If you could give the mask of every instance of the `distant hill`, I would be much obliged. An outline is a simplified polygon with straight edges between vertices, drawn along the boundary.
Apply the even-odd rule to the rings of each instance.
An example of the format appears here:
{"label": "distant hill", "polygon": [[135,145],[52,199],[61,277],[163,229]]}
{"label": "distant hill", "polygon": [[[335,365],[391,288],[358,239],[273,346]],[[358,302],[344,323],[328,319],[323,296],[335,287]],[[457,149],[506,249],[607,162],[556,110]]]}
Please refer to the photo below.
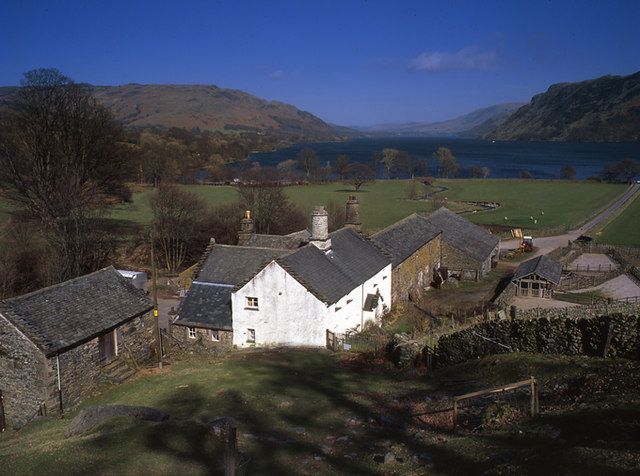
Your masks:
{"label": "distant hill", "polygon": [[[101,103],[110,108],[116,117],[126,125],[143,127],[147,126],[178,127],[189,129],[198,128],[202,130],[232,130],[262,132],[270,132],[292,136],[301,136],[322,139],[333,139],[357,135],[356,131],[328,124],[312,114],[285,103],[265,100],[239,90],[221,88],[211,85],[190,85],[129,84],[120,86],[93,86],[94,94]],[[7,99],[16,88],[0,88],[0,102]]]}
{"label": "distant hill", "polygon": [[501,140],[548,140],[571,141],[640,141],[640,72],[627,76],[606,76],[596,79],[573,83],[562,83],[553,85],[544,93],[534,96],[529,104],[521,108],[493,130],[485,135],[486,138]]}
{"label": "distant hill", "polygon": [[360,131],[379,134],[388,133],[395,135],[414,136],[438,136],[445,137],[449,136],[462,137],[480,137],[492,130],[525,103],[505,103],[479,109],[453,119],[437,122],[413,122],[394,124],[381,124],[369,127],[359,128]]}

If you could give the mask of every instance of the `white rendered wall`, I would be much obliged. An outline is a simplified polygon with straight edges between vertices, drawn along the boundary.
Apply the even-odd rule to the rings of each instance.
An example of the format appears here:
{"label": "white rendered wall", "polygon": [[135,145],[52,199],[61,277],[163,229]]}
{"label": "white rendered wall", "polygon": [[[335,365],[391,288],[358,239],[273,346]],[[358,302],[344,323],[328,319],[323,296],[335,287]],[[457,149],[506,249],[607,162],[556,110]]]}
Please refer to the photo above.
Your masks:
{"label": "white rendered wall", "polygon": [[[247,343],[247,329],[255,329],[256,345],[285,345],[326,346],[326,336],[328,307],[307,290],[275,262],[271,262],[248,283],[232,295],[233,329],[233,343],[239,347],[246,347],[254,344]],[[245,309],[245,297],[258,297],[259,310]]]}

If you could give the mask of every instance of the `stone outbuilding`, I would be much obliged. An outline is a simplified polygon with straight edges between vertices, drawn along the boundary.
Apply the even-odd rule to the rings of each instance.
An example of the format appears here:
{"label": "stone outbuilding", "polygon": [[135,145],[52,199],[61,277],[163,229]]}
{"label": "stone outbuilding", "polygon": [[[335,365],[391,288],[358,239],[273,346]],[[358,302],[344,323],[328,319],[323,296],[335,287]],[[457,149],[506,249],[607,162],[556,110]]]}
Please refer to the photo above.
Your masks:
{"label": "stone outbuilding", "polygon": [[0,301],[0,390],[2,394],[7,425],[18,428],[39,414],[59,413],[67,410],[92,393],[101,382],[112,380],[116,381],[131,372],[130,367],[150,358],[152,347],[155,343],[152,303],[146,294],[121,275],[112,266],[99,271],[21,296]]}
{"label": "stone outbuilding", "polygon": [[372,236],[373,242],[390,256],[392,261],[392,301],[407,300],[412,293],[417,293],[431,286],[441,265],[442,245],[442,233],[434,228],[419,214],[414,214],[380,231]]}
{"label": "stone outbuilding", "polygon": [[552,259],[545,255],[541,256],[528,260],[520,264],[516,270],[512,279],[512,283],[516,286],[516,296],[531,297],[552,298],[555,288],[560,284],[562,273],[562,264]]}

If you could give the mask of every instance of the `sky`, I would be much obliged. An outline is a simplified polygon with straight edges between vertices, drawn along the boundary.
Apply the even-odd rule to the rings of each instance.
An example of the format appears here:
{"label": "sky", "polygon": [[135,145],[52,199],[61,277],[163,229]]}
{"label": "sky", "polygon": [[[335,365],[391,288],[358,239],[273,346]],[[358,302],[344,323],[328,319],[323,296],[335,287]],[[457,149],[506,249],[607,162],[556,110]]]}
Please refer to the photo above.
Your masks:
{"label": "sky", "polygon": [[0,4],[0,85],[18,85],[24,72],[38,67],[55,67],[76,81],[100,85],[143,83],[210,84],[247,91],[263,98],[288,102],[335,124],[352,125],[443,120],[500,102],[525,102],[554,83],[584,80],[609,74],[626,75],[640,70],[640,0],[560,1],[404,1],[322,0],[206,1],[2,0]]}

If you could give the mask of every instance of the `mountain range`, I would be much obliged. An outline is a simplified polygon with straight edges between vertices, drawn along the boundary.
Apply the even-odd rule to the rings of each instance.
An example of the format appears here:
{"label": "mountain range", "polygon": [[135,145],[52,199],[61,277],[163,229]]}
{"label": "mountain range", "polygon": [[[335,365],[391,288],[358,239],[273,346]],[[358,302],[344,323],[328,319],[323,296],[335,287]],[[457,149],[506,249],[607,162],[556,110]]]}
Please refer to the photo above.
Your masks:
{"label": "mountain range", "polygon": [[[110,109],[116,118],[128,126],[147,127],[177,127],[189,129],[212,130],[245,131],[271,133],[303,139],[308,138],[316,140],[333,140],[359,135],[356,131],[330,124],[311,114],[283,102],[266,100],[239,90],[220,88],[214,85],[128,84],[119,86],[91,86],[97,100]],[[16,87],[2,87],[0,91],[0,103],[9,100]]]}
{"label": "mountain range", "polygon": [[499,140],[547,140],[570,141],[640,141],[640,72],[625,76],[606,76],[581,82],[553,84],[545,93],[534,96],[530,103],[520,108],[493,130],[483,135],[485,138]]}
{"label": "mountain range", "polygon": [[416,122],[381,124],[358,128],[361,132],[379,135],[389,134],[400,136],[460,137],[472,138],[480,137],[494,129],[525,103],[503,103],[475,110],[467,114],[448,120],[436,122]]}

